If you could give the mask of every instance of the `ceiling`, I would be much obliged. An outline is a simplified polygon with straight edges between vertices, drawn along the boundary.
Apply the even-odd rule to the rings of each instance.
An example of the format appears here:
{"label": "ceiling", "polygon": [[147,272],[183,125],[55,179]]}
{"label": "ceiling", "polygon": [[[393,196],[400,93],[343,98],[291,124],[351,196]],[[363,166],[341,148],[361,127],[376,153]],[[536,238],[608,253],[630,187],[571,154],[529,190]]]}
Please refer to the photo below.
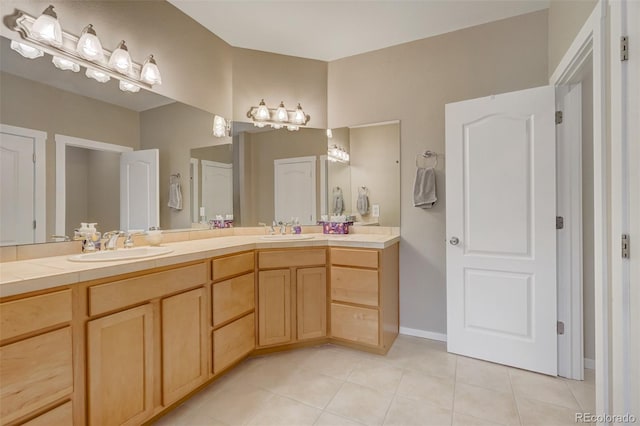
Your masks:
{"label": "ceiling", "polygon": [[314,0],[280,1],[268,0],[170,0],[168,1],[232,46],[320,60],[329,61],[449,32],[497,20],[548,8],[550,0],[415,0],[411,1],[371,0],[348,1]]}

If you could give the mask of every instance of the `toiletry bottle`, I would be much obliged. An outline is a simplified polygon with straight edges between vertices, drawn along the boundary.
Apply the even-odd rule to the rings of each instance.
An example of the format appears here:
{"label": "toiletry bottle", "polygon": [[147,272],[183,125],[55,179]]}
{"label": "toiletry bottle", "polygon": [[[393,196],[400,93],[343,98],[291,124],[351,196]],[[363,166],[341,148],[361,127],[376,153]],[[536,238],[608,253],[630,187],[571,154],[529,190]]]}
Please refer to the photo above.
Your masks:
{"label": "toiletry bottle", "polygon": [[299,219],[296,217],[293,222],[293,234],[301,234],[302,231],[301,226],[299,222]]}

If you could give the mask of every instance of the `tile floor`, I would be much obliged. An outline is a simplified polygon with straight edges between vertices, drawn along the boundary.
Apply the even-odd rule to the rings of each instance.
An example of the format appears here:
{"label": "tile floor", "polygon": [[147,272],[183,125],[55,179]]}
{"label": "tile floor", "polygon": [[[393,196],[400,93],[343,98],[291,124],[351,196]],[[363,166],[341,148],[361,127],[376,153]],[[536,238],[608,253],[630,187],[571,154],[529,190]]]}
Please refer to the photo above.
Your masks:
{"label": "tile floor", "polygon": [[341,425],[541,425],[547,426],[576,424],[574,418],[577,412],[595,412],[594,372],[587,369],[585,382],[554,378],[447,353],[444,343],[400,335],[386,356],[375,355],[333,345],[326,345],[249,359],[155,423],[159,426],[175,425],[206,426],[262,425],[266,426]]}

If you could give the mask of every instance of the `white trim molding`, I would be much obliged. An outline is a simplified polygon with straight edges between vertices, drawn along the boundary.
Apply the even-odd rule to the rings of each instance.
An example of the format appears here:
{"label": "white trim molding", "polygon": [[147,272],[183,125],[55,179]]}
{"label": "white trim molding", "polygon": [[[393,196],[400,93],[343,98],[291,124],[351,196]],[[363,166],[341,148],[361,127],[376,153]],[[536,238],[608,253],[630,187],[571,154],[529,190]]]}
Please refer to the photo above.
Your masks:
{"label": "white trim molding", "polygon": [[[607,242],[609,236],[607,206],[608,191],[607,186],[607,169],[608,165],[606,123],[606,89],[605,85],[606,67],[606,17],[608,5],[608,0],[599,0],[593,11],[566,52],[550,79],[550,83],[556,86],[568,83],[575,75],[587,58],[591,55],[593,70],[593,109],[594,191],[594,274],[596,341],[595,367],[596,373],[596,413],[605,415],[609,414],[610,405],[609,398],[609,328],[608,255]],[[572,297],[570,311],[577,305],[582,305],[575,294]]]}

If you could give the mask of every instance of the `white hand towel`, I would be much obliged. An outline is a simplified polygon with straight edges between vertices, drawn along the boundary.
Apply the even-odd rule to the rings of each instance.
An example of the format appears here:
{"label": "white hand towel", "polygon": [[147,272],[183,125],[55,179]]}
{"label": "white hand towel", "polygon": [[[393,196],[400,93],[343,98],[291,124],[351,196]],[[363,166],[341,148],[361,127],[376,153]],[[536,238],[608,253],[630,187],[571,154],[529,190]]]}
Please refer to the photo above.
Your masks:
{"label": "white hand towel", "polygon": [[182,210],[182,200],[181,187],[180,183],[171,183],[169,187],[169,199],[168,206],[176,210]]}
{"label": "white hand towel", "polygon": [[343,196],[342,191],[339,187],[335,187],[332,192],[332,196],[333,200],[332,204],[333,206],[332,213],[335,215],[340,215],[343,213],[344,209],[344,200]]}
{"label": "white hand towel", "polygon": [[414,185],[414,206],[426,209],[432,208],[435,204],[437,200],[436,191],[436,176],[434,168],[418,168]]}

